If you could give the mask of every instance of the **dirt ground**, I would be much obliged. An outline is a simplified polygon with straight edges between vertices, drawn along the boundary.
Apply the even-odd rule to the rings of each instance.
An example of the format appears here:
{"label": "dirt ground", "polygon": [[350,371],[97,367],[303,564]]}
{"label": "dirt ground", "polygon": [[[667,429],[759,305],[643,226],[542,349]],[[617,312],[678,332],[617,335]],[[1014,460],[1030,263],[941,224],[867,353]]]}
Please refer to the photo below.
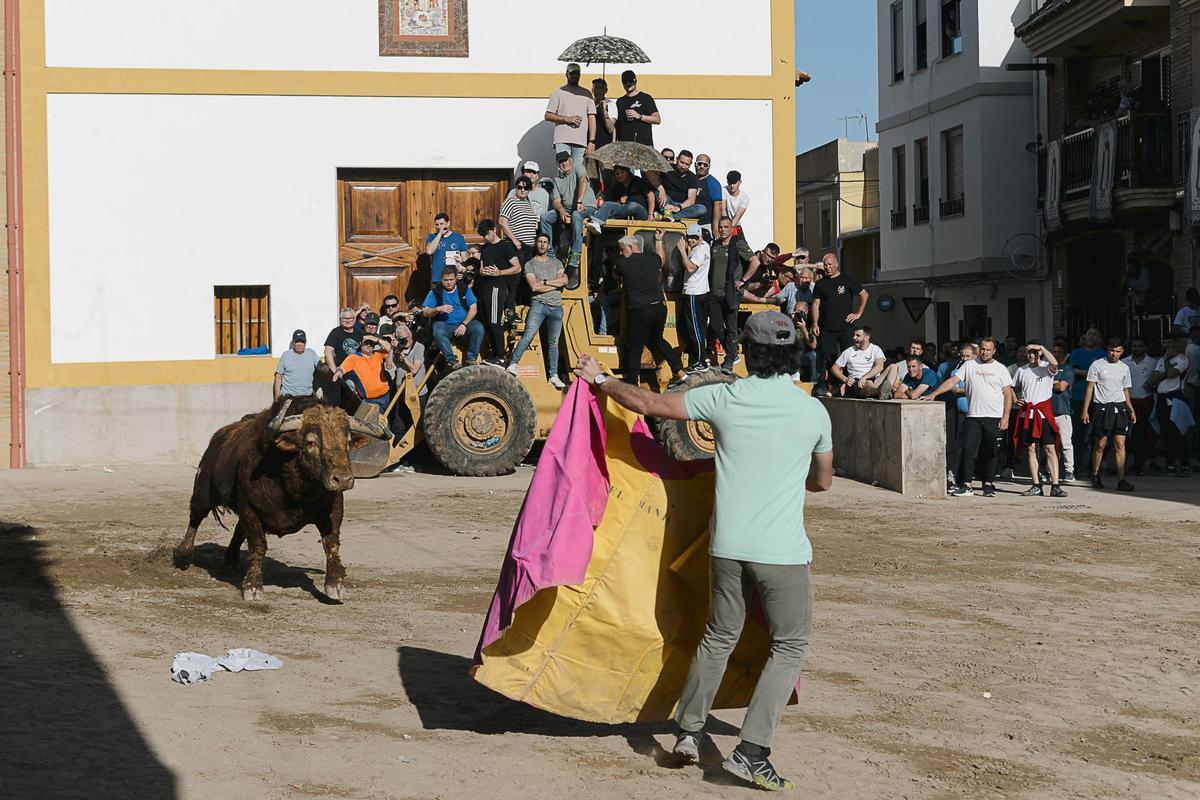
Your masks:
{"label": "dirt ground", "polygon": [[[561,719],[506,700],[473,683],[466,672],[530,469],[498,479],[462,479],[418,472],[359,482],[348,496],[342,548],[350,595],[344,606],[321,602],[323,556],[314,530],[269,543],[264,604],[246,605],[220,559],[229,535],[209,520],[201,529],[196,565],[184,573],[171,568],[168,553],[184,530],[192,471],[179,467],[0,472],[0,797],[200,798],[584,798],[743,797],[750,792],[725,780],[718,761],[735,744],[740,712],[722,712],[699,767],[673,767],[663,748],[672,745],[669,725],[607,727]],[[1019,498],[1012,483],[1000,497],[918,501],[843,480],[809,502],[816,594],[814,645],[806,663],[801,704],[785,712],[772,758],[801,787],[795,796],[835,798],[1195,798],[1200,796],[1200,507],[1200,479],[1145,478],[1131,497],[1074,486],[1067,500]],[[181,687],[168,679],[173,653],[191,650],[217,655],[243,645],[282,657],[282,671],[216,675],[204,685]]]}

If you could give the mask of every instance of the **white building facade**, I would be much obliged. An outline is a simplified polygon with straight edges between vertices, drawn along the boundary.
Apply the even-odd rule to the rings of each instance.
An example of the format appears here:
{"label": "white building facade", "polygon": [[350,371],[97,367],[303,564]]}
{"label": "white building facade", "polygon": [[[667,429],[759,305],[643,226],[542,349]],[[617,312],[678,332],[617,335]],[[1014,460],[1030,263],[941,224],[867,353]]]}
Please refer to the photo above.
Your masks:
{"label": "white building facade", "polygon": [[[1036,209],[1038,159],[1036,150],[1043,123],[1036,112],[1044,84],[1041,73],[1028,68],[1034,60],[1013,34],[1014,26],[1029,17],[1036,0],[878,0],[880,201],[881,251],[880,285],[871,289],[874,297],[891,294],[904,324],[891,327],[937,342],[980,336],[1048,337],[1050,323],[1042,228]],[[923,296],[931,301],[924,316],[914,322],[899,299]]]}
{"label": "white building facade", "polygon": [[[607,31],[639,43],[653,61],[636,66],[642,90],[657,98],[663,121],[654,131],[655,144],[711,154],[715,176],[737,168],[757,202],[744,224],[752,241],[792,243],[794,139],[793,6],[782,0],[751,0],[731,17],[724,2],[701,0],[689,6],[688,36],[675,37],[676,7],[614,0],[595,13],[563,14],[561,3],[528,0],[516,6],[502,0],[447,0],[470,12],[459,17],[468,56],[381,56],[380,0],[211,0],[202,4],[178,0],[22,1],[21,62],[25,254],[26,463],[193,463],[214,428],[269,403],[272,372],[294,329],[307,330],[310,346],[319,348],[347,297],[412,266],[401,258],[373,260],[375,272],[349,273],[350,252],[377,232],[351,228],[350,216],[379,212],[381,231],[415,252],[422,249],[435,212],[462,199],[456,229],[467,232],[503,198],[514,170],[525,158],[540,161],[543,178],[555,173],[550,124],[542,121],[548,95],[565,80],[558,54],[575,39]],[[221,354],[220,287],[265,287],[269,296],[268,355]],[[732,40],[740,45],[717,60],[695,42]],[[618,64],[607,72],[611,100],[621,95]],[[434,194],[417,204],[419,180]],[[601,71],[585,64],[584,87]]]}

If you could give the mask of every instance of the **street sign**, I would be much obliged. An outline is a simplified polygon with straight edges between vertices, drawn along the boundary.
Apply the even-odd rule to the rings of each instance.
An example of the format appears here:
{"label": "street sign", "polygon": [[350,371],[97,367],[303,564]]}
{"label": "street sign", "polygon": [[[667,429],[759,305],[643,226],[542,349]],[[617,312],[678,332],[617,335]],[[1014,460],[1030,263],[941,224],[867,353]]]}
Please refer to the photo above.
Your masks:
{"label": "street sign", "polygon": [[931,298],[925,297],[903,297],[902,301],[914,323],[919,322],[922,318],[928,307],[933,302]]}

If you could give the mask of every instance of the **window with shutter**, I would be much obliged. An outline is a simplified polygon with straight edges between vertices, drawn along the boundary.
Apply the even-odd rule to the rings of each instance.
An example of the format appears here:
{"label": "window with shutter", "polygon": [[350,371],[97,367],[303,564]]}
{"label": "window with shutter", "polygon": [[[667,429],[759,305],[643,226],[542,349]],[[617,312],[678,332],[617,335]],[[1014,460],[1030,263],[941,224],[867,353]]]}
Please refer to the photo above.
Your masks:
{"label": "window with shutter", "polygon": [[927,68],[927,0],[916,0],[914,14],[914,27],[915,47],[914,72]]}
{"label": "window with shutter", "polygon": [[903,145],[892,149],[894,185],[894,194],[892,201],[891,223],[893,228],[905,227],[906,223],[907,195],[906,168],[906,149]]}
{"label": "window with shutter", "polygon": [[270,350],[270,287],[265,285],[248,286],[214,286],[214,316],[216,348],[217,355],[238,355],[238,351],[265,348],[268,354]]}
{"label": "window with shutter", "polygon": [[917,182],[913,216],[914,224],[926,223],[929,219],[929,180],[928,141],[925,137],[916,141],[915,163],[915,178]]}
{"label": "window with shutter", "polygon": [[940,209],[942,217],[961,215],[964,210],[964,166],[963,129],[959,127],[946,131],[943,135],[944,159],[944,188],[945,192]]}
{"label": "window with shutter", "polygon": [[892,49],[893,81],[903,81],[905,60],[904,41],[903,7],[902,2],[896,2],[891,6],[892,34]]}
{"label": "window with shutter", "polygon": [[941,0],[941,57],[946,58],[963,51],[963,45],[961,26],[961,0]]}

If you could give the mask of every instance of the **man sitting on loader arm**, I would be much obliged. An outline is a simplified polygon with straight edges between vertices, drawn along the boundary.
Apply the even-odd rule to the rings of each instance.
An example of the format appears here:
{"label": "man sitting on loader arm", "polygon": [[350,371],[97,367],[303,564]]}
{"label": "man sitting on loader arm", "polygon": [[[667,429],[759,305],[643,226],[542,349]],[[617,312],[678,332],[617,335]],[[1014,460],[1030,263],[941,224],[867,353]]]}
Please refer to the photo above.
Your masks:
{"label": "man sitting on loader arm", "polygon": [[433,318],[432,335],[434,342],[441,352],[449,369],[457,368],[458,362],[450,340],[467,336],[468,342],[465,364],[470,365],[477,361],[484,334],[484,327],[475,317],[477,313],[477,301],[472,288],[459,286],[457,271],[453,265],[442,269],[441,284],[432,288],[422,303],[421,315],[426,318]]}

